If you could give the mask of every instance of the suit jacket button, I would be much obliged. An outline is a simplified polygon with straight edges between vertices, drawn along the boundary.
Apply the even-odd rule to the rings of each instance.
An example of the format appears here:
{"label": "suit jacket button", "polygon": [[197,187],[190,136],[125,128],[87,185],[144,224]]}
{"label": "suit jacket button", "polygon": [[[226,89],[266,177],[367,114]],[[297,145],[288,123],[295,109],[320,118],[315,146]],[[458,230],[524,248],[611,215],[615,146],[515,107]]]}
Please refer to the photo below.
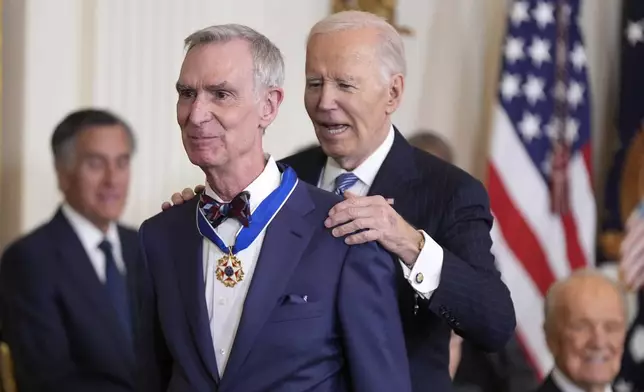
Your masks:
{"label": "suit jacket button", "polygon": [[417,273],[415,277],[415,282],[418,284],[422,283],[424,280],[424,275],[421,273]]}

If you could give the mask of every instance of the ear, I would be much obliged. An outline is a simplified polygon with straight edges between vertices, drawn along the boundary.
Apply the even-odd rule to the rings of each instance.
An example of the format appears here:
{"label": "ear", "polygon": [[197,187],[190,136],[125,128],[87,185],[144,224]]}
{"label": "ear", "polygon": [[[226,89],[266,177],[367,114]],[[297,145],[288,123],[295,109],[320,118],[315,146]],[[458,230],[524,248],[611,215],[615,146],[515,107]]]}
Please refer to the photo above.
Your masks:
{"label": "ear", "polygon": [[388,89],[388,100],[386,110],[386,114],[390,115],[394,113],[400,105],[402,97],[404,90],[404,76],[401,74],[395,74],[392,78],[389,84]]}
{"label": "ear", "polygon": [[543,328],[544,334],[548,348],[552,355],[556,357],[559,350],[559,341],[557,335],[556,326],[551,324],[554,324],[554,320],[550,320],[550,325],[544,323]]}
{"label": "ear", "polygon": [[281,104],[283,100],[284,96],[284,92],[282,88],[270,88],[264,92],[264,94],[260,103],[260,124],[261,128],[265,129],[273,122],[277,115]]}
{"label": "ear", "polygon": [[63,163],[57,163],[55,166],[56,173],[58,186],[59,189],[64,195],[70,186],[70,173],[69,169],[65,167]]}

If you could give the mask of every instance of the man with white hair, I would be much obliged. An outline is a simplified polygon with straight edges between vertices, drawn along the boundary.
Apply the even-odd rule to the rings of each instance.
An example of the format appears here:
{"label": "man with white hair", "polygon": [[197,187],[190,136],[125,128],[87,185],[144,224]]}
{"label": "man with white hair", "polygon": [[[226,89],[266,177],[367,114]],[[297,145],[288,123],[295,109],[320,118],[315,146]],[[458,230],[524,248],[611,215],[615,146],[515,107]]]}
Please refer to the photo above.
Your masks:
{"label": "man with white hair", "polygon": [[626,306],[623,292],[617,285],[599,272],[594,270],[585,269],[576,271],[565,279],[554,284],[548,291],[545,302],[545,312],[544,329],[548,345],[555,362],[555,368],[536,392],[612,392],[610,384],[619,372],[626,330]]}
{"label": "man with white hair", "polygon": [[262,136],[275,118],[283,98],[284,67],[281,52],[266,37],[248,27],[239,25],[220,25],[199,30],[185,39],[187,50],[177,84],[177,119],[188,158],[206,174],[207,186],[197,199],[145,221],[140,229],[142,257],[148,268],[148,282],[141,285],[140,329],[138,336],[141,371],[139,392],[241,391],[245,392],[316,391],[410,392],[409,368],[398,307],[395,259],[374,242],[350,247],[323,227],[328,210],[342,198],[299,181],[292,168],[281,165],[263,151]]}
{"label": "man with white hair", "polygon": [[[334,14],[318,22],[311,30],[307,40],[305,106],[321,145],[286,158],[282,162],[295,169],[300,179],[323,189],[344,195],[345,199],[330,210],[325,223],[333,235],[352,245],[375,241],[397,257],[401,269],[399,294],[400,314],[404,328],[414,391],[451,391],[452,385],[448,369],[450,336],[452,330],[488,352],[502,348],[515,331],[515,314],[509,291],[501,279],[490,250],[492,243],[489,233],[492,223],[487,194],[482,184],[460,169],[411,146],[393,125],[391,117],[400,104],[404,90],[406,66],[402,39],[394,27],[375,15],[358,11],[347,11]],[[176,194],[171,198],[176,205],[182,203],[182,195]],[[184,199],[192,195],[184,190]]]}

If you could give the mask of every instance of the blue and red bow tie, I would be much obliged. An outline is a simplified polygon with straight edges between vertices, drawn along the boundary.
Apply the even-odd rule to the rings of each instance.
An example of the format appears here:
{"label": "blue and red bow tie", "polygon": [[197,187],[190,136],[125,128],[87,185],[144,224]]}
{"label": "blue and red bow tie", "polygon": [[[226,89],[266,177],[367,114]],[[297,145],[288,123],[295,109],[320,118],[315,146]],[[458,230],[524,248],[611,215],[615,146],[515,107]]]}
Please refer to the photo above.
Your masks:
{"label": "blue and red bow tie", "polygon": [[215,228],[228,218],[235,218],[245,227],[249,226],[251,220],[250,203],[250,193],[246,191],[239,193],[230,203],[221,203],[203,193],[201,194],[200,199],[199,206],[202,210],[206,218],[211,224],[213,228]]}

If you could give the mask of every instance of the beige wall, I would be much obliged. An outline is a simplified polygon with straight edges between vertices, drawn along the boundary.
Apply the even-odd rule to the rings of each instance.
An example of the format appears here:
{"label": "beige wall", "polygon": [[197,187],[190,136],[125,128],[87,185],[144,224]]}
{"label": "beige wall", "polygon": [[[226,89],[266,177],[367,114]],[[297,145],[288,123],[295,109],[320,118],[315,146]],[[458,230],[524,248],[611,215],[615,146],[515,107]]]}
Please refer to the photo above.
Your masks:
{"label": "beige wall", "polygon": [[[2,142],[2,178],[0,182],[0,250],[7,241],[49,219],[60,200],[52,167],[49,140],[53,127],[67,112],[80,106],[93,105],[108,107],[126,118],[136,130],[140,148],[134,162],[134,177],[124,221],[135,226],[159,210],[159,204],[174,191],[203,181],[202,174],[185,159],[174,117],[175,94],[173,88],[182,58],[182,38],[194,30],[209,24],[232,22],[247,24],[271,37],[285,53],[287,67],[286,96],[278,121],[267,131],[266,150],[280,158],[315,140],[302,103],[305,36],[313,23],[329,13],[330,0],[237,0],[233,2],[204,0],[4,0],[4,42]],[[500,46],[504,32],[506,0],[401,0],[398,15],[400,23],[414,29],[417,35],[405,38],[409,71],[404,103],[395,116],[395,123],[407,134],[419,127],[433,128],[446,136],[456,147],[458,164],[480,176],[486,150],[489,107],[494,100]],[[607,127],[615,95],[614,82],[617,67],[620,0],[586,0],[582,18],[588,49],[594,100],[594,131],[598,141]]]}

